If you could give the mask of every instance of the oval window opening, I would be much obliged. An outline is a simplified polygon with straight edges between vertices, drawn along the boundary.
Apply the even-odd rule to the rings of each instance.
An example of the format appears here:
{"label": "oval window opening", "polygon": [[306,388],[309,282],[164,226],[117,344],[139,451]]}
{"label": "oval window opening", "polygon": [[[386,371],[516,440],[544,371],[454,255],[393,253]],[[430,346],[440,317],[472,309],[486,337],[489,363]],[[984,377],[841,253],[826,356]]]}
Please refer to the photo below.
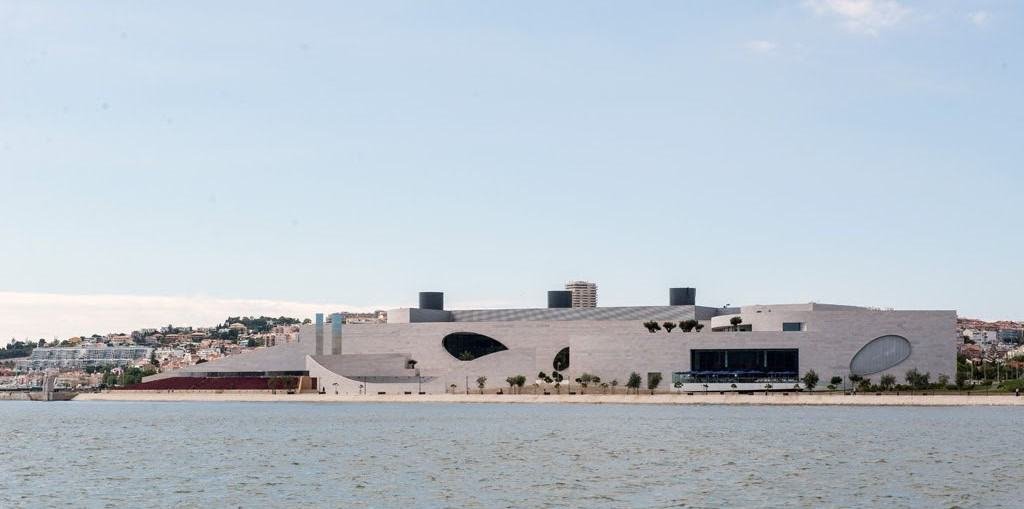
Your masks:
{"label": "oval window opening", "polygon": [[556,371],[563,371],[569,368],[570,360],[570,352],[569,347],[565,347],[558,352],[554,358],[553,363],[553,369]]}
{"label": "oval window opening", "polygon": [[508,349],[505,345],[494,339],[481,334],[465,332],[459,332],[446,335],[442,341],[442,345],[447,352],[454,357],[462,361],[470,361],[481,357],[487,355]]}
{"label": "oval window opening", "polygon": [[877,338],[869,342],[856,353],[850,362],[850,370],[852,374],[863,376],[881,372],[895,367],[907,359],[911,353],[911,344],[906,338],[896,335],[885,335]]}

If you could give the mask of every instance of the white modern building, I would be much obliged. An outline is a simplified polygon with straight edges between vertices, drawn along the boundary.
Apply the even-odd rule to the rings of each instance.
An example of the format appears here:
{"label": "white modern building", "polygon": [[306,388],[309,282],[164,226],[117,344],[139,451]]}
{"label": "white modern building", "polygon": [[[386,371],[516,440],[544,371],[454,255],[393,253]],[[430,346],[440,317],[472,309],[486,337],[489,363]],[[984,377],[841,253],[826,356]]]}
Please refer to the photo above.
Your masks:
{"label": "white modern building", "polygon": [[[249,376],[309,376],[309,384],[333,392],[407,393],[476,390],[477,379],[486,378],[485,386],[492,391],[504,385],[507,376],[524,375],[532,386],[539,374],[557,372],[570,383],[585,372],[622,388],[633,371],[647,380],[660,373],[663,390],[674,390],[674,382],[689,390],[708,384],[719,390],[759,388],[770,382],[774,387],[791,389],[807,371],[814,370],[822,380],[856,374],[877,382],[880,375],[894,374],[900,381],[911,368],[933,376],[956,374],[956,311],[900,311],[815,303],[745,306],[732,309],[694,305],[695,290],[688,288],[670,289],[670,305],[652,306],[575,308],[566,306],[560,291],[550,292],[547,308],[446,310],[440,292],[421,293],[420,307],[389,310],[387,324],[342,324],[343,320],[317,316],[315,323],[302,326],[297,342],[233,356],[148,378],[148,382],[170,377]],[[645,322],[657,322],[661,329],[651,333]]]}
{"label": "white modern building", "polygon": [[116,367],[129,365],[139,360],[148,359],[153,352],[153,348],[136,346],[91,346],[87,347],[49,347],[35,348],[27,359],[17,361],[15,365],[18,371],[34,371],[50,369],[83,369],[89,367]]}

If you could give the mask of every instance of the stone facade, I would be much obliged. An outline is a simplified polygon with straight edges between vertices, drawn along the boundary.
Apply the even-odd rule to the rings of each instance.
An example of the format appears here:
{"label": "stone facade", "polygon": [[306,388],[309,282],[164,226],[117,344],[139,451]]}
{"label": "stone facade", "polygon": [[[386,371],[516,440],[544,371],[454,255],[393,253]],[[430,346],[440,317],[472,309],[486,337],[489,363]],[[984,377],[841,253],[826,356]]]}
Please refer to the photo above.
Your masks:
{"label": "stone facade", "polygon": [[[952,311],[892,311],[814,304],[719,309],[688,306],[633,308],[636,312],[619,311],[637,319],[573,319],[560,314],[560,319],[545,319],[544,313],[518,315],[523,319],[498,321],[449,321],[451,312],[429,313],[432,318],[444,320],[378,324],[349,324],[344,327],[341,355],[318,355],[316,325],[302,326],[297,343],[249,354],[200,365],[203,371],[223,373],[235,366],[251,371],[293,371],[304,357],[306,370],[328,389],[350,394],[366,383],[371,393],[446,392],[455,384],[457,392],[476,391],[476,378],[486,376],[488,389],[505,386],[505,377],[523,375],[533,385],[539,372],[552,373],[555,355],[566,346],[570,348],[570,365],[562,374],[569,381],[585,372],[624,386],[631,372],[638,372],[646,380],[648,373],[662,373],[662,389],[671,389],[672,373],[691,371],[691,349],[798,349],[798,374],[816,370],[824,385],[831,376],[849,376],[851,359],[869,342],[884,335],[898,335],[911,343],[910,357],[887,369],[867,376],[876,383],[882,374],[893,374],[902,383],[906,371],[913,368],[931,373],[933,381],[941,374],[955,375],[956,312]],[[441,340],[454,332],[480,334],[497,341],[507,349],[464,361],[444,348]],[[706,326],[702,332],[662,331],[649,333],[640,316],[665,316],[668,312],[677,320],[695,317]],[[737,316],[750,331],[711,331],[715,328],[728,328]],[[783,332],[783,324],[799,324],[799,330]],[[590,314],[601,308],[578,310]],[[183,376],[165,373],[158,376]]]}

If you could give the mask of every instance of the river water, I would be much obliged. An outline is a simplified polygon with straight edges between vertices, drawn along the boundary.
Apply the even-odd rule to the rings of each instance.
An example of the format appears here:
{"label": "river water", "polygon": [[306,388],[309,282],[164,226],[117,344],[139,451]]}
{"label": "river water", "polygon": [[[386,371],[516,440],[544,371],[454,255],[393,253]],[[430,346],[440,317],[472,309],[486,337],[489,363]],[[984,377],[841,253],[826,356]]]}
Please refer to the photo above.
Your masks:
{"label": "river water", "polygon": [[113,402],[0,402],[0,507],[475,507],[1021,507],[1024,502],[1024,413],[1020,408],[931,408],[469,404],[141,403]]}

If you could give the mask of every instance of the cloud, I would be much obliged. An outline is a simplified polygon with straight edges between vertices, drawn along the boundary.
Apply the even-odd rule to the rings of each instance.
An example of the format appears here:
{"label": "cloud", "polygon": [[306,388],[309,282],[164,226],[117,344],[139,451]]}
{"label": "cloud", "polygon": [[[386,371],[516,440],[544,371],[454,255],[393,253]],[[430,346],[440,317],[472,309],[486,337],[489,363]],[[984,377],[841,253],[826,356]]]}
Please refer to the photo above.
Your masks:
{"label": "cloud", "polygon": [[341,311],[361,312],[398,306],[370,308],[341,304],[249,299],[229,299],[200,296],[188,297],[142,296],[101,294],[81,295],[16,292],[0,292],[0,346],[12,339],[66,338],[82,334],[126,332],[141,328],[157,327],[169,324],[188,326],[208,326],[220,323],[229,316],[252,315],[283,316],[310,318],[317,312],[327,313]]}
{"label": "cloud", "polygon": [[987,11],[982,10],[973,12],[968,15],[968,19],[975,25],[979,27],[984,27],[990,22],[991,18],[991,14]]}
{"label": "cloud", "polygon": [[894,0],[805,0],[804,4],[818,15],[837,18],[845,29],[851,32],[874,36],[878,35],[881,30],[894,27],[901,23],[911,12],[909,8]]}
{"label": "cloud", "polygon": [[766,40],[753,40],[746,43],[745,47],[749,50],[755,53],[768,54],[775,52],[778,47],[776,43]]}

